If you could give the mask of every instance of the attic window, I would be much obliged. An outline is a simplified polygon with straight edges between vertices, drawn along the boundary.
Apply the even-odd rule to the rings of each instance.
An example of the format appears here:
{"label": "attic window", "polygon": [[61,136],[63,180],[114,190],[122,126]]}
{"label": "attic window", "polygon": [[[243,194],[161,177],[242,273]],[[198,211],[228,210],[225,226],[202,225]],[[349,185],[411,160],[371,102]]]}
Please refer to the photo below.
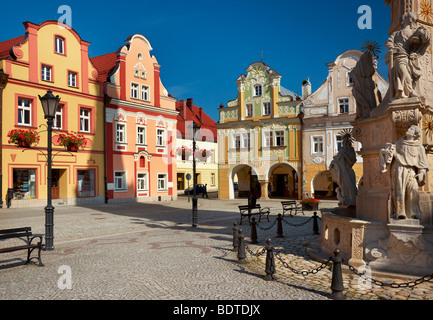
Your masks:
{"label": "attic window", "polygon": [[255,85],[254,90],[254,95],[257,96],[262,96],[262,85]]}
{"label": "attic window", "polygon": [[142,53],[138,53],[137,56],[139,60],[142,60],[143,56],[142,57]]}

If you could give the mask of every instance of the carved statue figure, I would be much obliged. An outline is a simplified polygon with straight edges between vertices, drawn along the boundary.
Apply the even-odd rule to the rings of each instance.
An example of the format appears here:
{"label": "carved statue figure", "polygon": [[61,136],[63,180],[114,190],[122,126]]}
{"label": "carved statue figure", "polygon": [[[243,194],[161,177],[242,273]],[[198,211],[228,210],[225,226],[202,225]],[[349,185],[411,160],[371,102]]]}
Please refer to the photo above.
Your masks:
{"label": "carved statue figure", "polygon": [[[375,73],[372,54],[370,52],[366,52],[361,56],[359,61],[354,68],[350,73],[350,75],[354,83],[353,87],[352,92],[355,98],[357,107],[357,118],[361,119],[370,117],[370,111],[377,107],[378,101],[380,104],[381,100],[380,91],[376,90],[376,85],[373,80],[373,76]],[[377,91],[377,96],[375,92],[375,91]]]}
{"label": "carved statue figure", "polygon": [[393,206],[393,211],[397,219],[407,219],[405,218],[420,219],[422,217],[419,205],[419,188],[425,184],[425,180],[428,169],[428,161],[425,150],[421,142],[421,130],[417,125],[412,125],[407,131],[405,136],[398,140],[393,144],[387,143],[380,153],[380,159],[382,172],[387,172],[390,168],[391,180],[391,195]]}
{"label": "carved statue figure", "polygon": [[353,139],[350,133],[346,133],[343,138],[343,145],[342,147],[332,161],[329,168],[333,181],[339,185],[337,192],[340,206],[347,207],[356,205],[356,194],[357,196],[356,177],[355,173],[352,168],[356,161],[356,153],[353,147],[352,142]]}
{"label": "carved statue figure", "polygon": [[421,75],[421,70],[418,65],[417,61],[420,56],[424,55],[430,43],[430,36],[428,31],[422,26],[417,28],[417,19],[415,13],[407,13],[403,18],[403,25],[401,29],[393,33],[385,44],[385,46],[389,51],[386,56],[386,62],[389,68],[389,90],[392,99],[396,99],[419,96],[416,90],[416,86]]}

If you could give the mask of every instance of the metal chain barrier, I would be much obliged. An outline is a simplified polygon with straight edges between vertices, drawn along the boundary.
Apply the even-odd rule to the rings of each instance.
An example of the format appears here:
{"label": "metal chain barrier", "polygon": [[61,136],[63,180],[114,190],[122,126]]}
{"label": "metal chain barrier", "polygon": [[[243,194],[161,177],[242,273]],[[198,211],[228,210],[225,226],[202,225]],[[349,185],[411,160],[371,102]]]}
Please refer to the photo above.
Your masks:
{"label": "metal chain barrier", "polygon": [[294,224],[287,221],[282,217],[282,221],[286,224],[290,226],[297,227],[303,226],[305,225],[313,219],[315,217],[311,217],[307,220],[299,224]]}
{"label": "metal chain barrier", "polygon": [[404,283],[388,283],[375,279],[365,276],[365,272],[361,273],[357,271],[355,267],[351,266],[347,261],[343,260],[346,264],[348,266],[349,270],[360,277],[361,277],[374,284],[381,287],[402,288],[412,288],[416,286],[425,282],[427,282],[433,279],[433,274],[427,275],[413,281],[409,281]]}
{"label": "metal chain barrier", "polygon": [[321,270],[327,267],[332,260],[330,258],[325,262],[324,262],[318,267],[309,271],[304,270],[300,271],[293,268],[285,261],[282,258],[279,251],[278,250],[275,254],[276,258],[283,264],[283,266],[292,271],[293,273],[298,274],[305,276],[309,275],[310,274],[315,274],[319,272]]}
{"label": "metal chain barrier", "polygon": [[255,253],[249,248],[247,244],[245,244],[245,248],[248,253],[253,256],[258,257],[264,254],[265,252],[266,254],[266,248],[264,247],[257,253]]}
{"label": "metal chain barrier", "polygon": [[270,226],[266,227],[261,227],[260,225],[256,224],[256,226],[260,229],[264,231],[267,231],[271,229],[277,222],[277,220],[274,220],[274,221]]}

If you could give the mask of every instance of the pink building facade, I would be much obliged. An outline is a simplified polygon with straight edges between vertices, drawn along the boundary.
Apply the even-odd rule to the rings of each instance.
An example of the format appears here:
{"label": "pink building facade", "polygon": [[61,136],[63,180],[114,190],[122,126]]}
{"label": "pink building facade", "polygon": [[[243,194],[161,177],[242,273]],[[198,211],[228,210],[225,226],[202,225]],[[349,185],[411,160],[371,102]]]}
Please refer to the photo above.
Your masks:
{"label": "pink building facade", "polygon": [[118,51],[93,58],[92,61],[98,70],[99,74],[99,81],[104,82],[105,109],[105,129],[106,193],[105,197],[107,202],[115,202],[138,201],[136,202],[171,200],[177,198],[175,149],[176,141],[176,99],[169,95],[160,78],[160,66],[156,58],[151,54],[152,48],[149,41],[143,36],[138,33],[129,37]]}

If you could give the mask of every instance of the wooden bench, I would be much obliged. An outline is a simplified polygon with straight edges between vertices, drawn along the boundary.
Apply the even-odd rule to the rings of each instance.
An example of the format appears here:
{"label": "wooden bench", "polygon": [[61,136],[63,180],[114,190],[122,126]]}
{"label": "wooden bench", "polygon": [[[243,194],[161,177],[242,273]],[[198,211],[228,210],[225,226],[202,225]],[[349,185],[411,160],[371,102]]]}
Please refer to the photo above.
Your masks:
{"label": "wooden bench", "polygon": [[282,206],[283,208],[283,212],[282,216],[286,215],[285,214],[285,212],[289,212],[290,216],[296,215],[298,212],[302,212],[303,216],[304,215],[306,214],[303,212],[302,204],[297,204],[296,201],[292,200],[288,201],[281,201]]}
{"label": "wooden bench", "polygon": [[269,219],[270,209],[266,207],[267,208],[261,208],[261,204],[256,204],[251,206],[247,205],[244,205],[238,206],[241,215],[240,224],[242,224],[242,222],[243,218],[248,217],[249,222],[251,222],[250,220],[252,215],[259,215],[259,220],[260,222],[262,215],[267,215],[267,219],[269,222]]}
{"label": "wooden bench", "polygon": [[[39,262],[39,266],[43,266],[41,259],[41,249],[45,246],[42,243],[42,235],[32,235],[31,227],[26,227],[22,228],[19,228],[3,230],[0,230],[0,241],[3,241],[9,239],[19,238],[25,242],[25,245],[20,245],[8,247],[4,247],[0,248],[0,253],[4,253],[17,251],[22,250],[27,250],[27,260],[25,264],[29,263],[33,259],[37,259]],[[38,249],[38,256],[30,258],[31,254],[35,249]],[[35,238],[39,238],[41,240],[36,243],[32,243]]]}

